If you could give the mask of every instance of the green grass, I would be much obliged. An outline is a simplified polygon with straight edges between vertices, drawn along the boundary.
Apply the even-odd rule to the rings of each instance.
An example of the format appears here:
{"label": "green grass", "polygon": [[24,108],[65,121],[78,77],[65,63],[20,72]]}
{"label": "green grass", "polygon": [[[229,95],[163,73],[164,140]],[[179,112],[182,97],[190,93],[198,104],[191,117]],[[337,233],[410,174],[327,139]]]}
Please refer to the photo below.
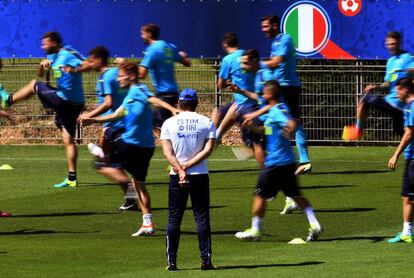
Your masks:
{"label": "green grass", "polygon": [[178,260],[179,272],[169,274],[165,270],[165,232],[167,217],[167,182],[166,163],[158,149],[149,171],[148,186],[151,195],[157,229],[156,237],[133,238],[129,235],[136,231],[141,222],[141,215],[135,212],[118,213],[117,208],[122,202],[121,190],[93,171],[85,147],[81,147],[79,166],[80,187],[73,189],[54,189],[50,186],[65,176],[65,153],[61,146],[0,146],[0,164],[9,164],[14,167],[14,171],[0,171],[0,208],[13,213],[14,217],[0,219],[0,277],[157,277],[161,276],[184,277],[210,276],[231,277],[392,277],[413,275],[411,268],[414,245],[389,245],[385,240],[401,229],[401,202],[399,198],[403,161],[396,172],[387,171],[386,164],[394,149],[390,147],[311,147],[314,169],[313,173],[300,178],[304,194],[310,199],[325,230],[319,242],[303,245],[288,245],[288,241],[296,237],[305,237],[307,233],[307,222],[304,214],[280,215],[284,198],[281,194],[268,208],[265,220],[265,236],[261,242],[241,242],[232,235],[237,231],[247,228],[250,224],[250,209],[252,192],[258,176],[255,161],[235,161],[229,148],[222,147],[215,152],[210,162],[211,180],[213,260],[221,269],[214,272],[200,272],[197,240],[192,212],[187,212],[184,218]]}

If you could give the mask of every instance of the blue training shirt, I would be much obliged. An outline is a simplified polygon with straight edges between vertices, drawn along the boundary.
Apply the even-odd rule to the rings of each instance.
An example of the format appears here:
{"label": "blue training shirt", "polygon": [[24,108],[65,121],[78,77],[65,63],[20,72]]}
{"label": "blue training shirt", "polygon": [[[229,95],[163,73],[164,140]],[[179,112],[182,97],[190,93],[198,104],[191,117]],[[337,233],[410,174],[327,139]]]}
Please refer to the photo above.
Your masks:
{"label": "blue training shirt", "polygon": [[177,53],[179,52],[177,48],[174,44],[168,43],[162,40],[158,40],[150,45],[145,49],[144,56],[140,64],[142,66],[148,69],[151,77],[152,83],[158,94],[176,92],[178,92],[178,87],[175,80],[174,73],[174,63],[179,61],[183,58]]}
{"label": "blue training shirt", "polygon": [[124,114],[125,132],[121,136],[125,143],[141,147],[154,147],[152,108],[148,102],[148,98],[154,96],[149,90],[147,86],[143,84],[136,84],[138,85],[131,86],[122,104],[122,108],[124,109]]}
{"label": "blue training shirt", "polygon": [[[256,92],[259,96],[259,100],[257,102],[257,104],[259,109],[267,105],[266,101],[264,100],[262,96],[263,94],[263,90],[264,86],[268,81],[273,80],[273,76],[271,71],[268,69],[261,69],[256,73],[255,82],[255,94]],[[267,116],[267,113],[260,116],[259,115],[259,119],[263,122],[264,122]]]}
{"label": "blue training shirt", "polygon": [[414,68],[414,59],[409,53],[405,52],[400,53],[389,58],[386,65],[386,74],[383,81],[390,83],[390,89],[389,93],[385,96],[385,100],[391,105],[396,108],[401,109],[404,107],[404,104],[400,102],[397,96],[396,85],[398,80],[408,76],[408,73],[404,71],[411,68]]}
{"label": "blue training shirt", "polygon": [[[404,111],[403,109],[404,115],[404,126],[407,127],[414,127],[414,101],[412,101],[408,104],[405,104]],[[414,159],[414,136],[413,138],[412,136],[411,141],[404,151],[404,155],[406,160],[410,159]]]}
{"label": "blue training shirt", "polygon": [[283,57],[282,62],[273,70],[274,79],[278,81],[281,86],[301,86],[300,79],[296,71],[296,51],[293,42],[292,38],[289,34],[281,33],[276,36],[272,42],[271,47],[271,57],[275,57],[279,56]]}
{"label": "blue training shirt", "polygon": [[[98,76],[96,84],[96,90],[97,104],[101,106],[107,95],[111,95],[112,99],[112,106],[109,110],[102,114],[103,115],[113,114],[122,103],[127,94],[127,90],[122,88],[121,89],[117,80],[119,68],[113,67],[108,69],[104,72]],[[124,126],[123,119],[118,120],[113,122],[108,122],[103,124],[104,127],[121,128]]]}
{"label": "blue training shirt", "polygon": [[284,103],[278,103],[271,108],[268,113],[266,119],[264,123],[265,133],[266,151],[266,155],[264,164],[266,167],[288,165],[296,162],[290,140],[283,135],[283,129],[291,118],[290,113],[287,107]]}
{"label": "blue training shirt", "polygon": [[[241,65],[240,58],[244,52],[244,50],[239,49],[227,55],[223,58],[222,63],[220,68],[219,77],[225,80],[229,79],[236,85],[243,90],[247,90],[251,92],[255,91],[254,89],[255,75],[246,71],[242,69]],[[237,105],[244,105],[251,106],[255,105],[255,101],[252,100],[242,95],[237,93],[233,93],[233,98]]]}
{"label": "blue training shirt", "polygon": [[82,75],[79,73],[67,73],[63,72],[62,67],[69,66],[75,68],[80,66],[85,58],[77,51],[68,46],[61,48],[57,54],[48,55],[47,58],[50,62],[53,76],[56,81],[57,87],[57,95],[64,100],[70,102],[77,104],[84,104],[84,97],[82,85]]}

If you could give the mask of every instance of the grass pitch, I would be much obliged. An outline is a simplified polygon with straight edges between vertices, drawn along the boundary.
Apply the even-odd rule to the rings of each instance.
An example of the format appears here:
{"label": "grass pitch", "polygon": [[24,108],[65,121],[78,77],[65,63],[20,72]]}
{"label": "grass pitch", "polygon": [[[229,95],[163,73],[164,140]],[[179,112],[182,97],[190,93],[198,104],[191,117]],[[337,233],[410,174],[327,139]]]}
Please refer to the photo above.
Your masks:
{"label": "grass pitch", "polygon": [[210,161],[211,177],[211,206],[213,260],[220,270],[207,272],[200,272],[198,245],[192,213],[188,211],[183,220],[178,262],[179,271],[173,274],[165,272],[165,231],[167,219],[167,164],[158,148],[149,170],[148,183],[157,230],[155,237],[133,238],[129,235],[136,231],[141,223],[141,215],[136,212],[119,213],[117,209],[123,200],[121,190],[94,172],[91,166],[91,159],[85,147],[81,147],[79,166],[79,178],[80,184],[79,188],[54,189],[51,185],[67,175],[64,149],[60,146],[0,146],[0,164],[9,164],[15,168],[11,171],[0,171],[0,209],[14,213],[13,217],[0,219],[0,277],[159,277],[163,276],[186,277],[210,276],[231,277],[394,277],[401,276],[410,277],[414,272],[411,267],[414,245],[404,244],[391,245],[385,241],[402,229],[401,204],[399,196],[403,165],[402,159],[396,172],[390,172],[385,165],[395,148],[387,147],[311,147],[314,171],[300,179],[304,194],[309,198],[325,231],[318,242],[302,245],[287,245],[288,240],[298,237],[306,238],[307,222],[304,214],[278,215],[283,206],[284,195],[279,195],[276,201],[269,204],[265,220],[265,237],[259,242],[242,242],[234,238],[234,232],[250,227],[250,209],[252,192],[259,174],[255,161],[238,161],[234,159],[229,148],[221,147],[215,152]]}

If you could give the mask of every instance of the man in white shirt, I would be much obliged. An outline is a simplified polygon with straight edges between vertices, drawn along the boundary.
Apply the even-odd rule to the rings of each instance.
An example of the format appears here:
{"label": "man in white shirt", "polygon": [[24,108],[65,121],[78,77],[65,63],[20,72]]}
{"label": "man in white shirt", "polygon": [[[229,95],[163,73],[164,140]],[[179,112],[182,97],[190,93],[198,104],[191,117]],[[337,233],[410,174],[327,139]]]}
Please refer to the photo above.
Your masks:
{"label": "man in white shirt", "polygon": [[210,201],[209,192],[209,178],[208,174],[207,157],[213,152],[216,135],[216,131],[213,123],[209,118],[195,112],[198,102],[196,91],[191,89],[184,89],[179,96],[179,108],[183,111],[179,114],[166,120],[163,125],[161,131],[161,138],[164,154],[172,167],[170,174],[169,199],[169,222],[167,228],[167,270],[177,270],[176,261],[180,235],[180,226],[186,207],[188,196],[190,195],[196,223],[199,242],[199,247],[201,255],[201,270],[212,270],[217,268],[211,263],[211,234],[209,214]]}

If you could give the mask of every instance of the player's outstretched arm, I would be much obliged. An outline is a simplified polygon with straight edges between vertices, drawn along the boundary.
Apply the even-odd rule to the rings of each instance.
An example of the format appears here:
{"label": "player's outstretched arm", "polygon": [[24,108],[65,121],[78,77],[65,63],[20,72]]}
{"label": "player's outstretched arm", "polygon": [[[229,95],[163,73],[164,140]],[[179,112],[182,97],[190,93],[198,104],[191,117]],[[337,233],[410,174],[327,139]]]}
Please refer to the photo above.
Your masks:
{"label": "player's outstretched arm", "polygon": [[247,114],[243,116],[244,120],[243,125],[249,124],[250,123],[256,118],[262,115],[267,113],[273,105],[269,104],[267,104],[267,105],[251,113]]}
{"label": "player's outstretched arm", "polygon": [[228,91],[240,94],[246,97],[255,101],[258,101],[259,99],[259,95],[253,92],[249,92],[251,91],[241,89],[241,88],[234,84],[230,84],[230,85],[227,89]]}
{"label": "player's outstretched arm", "polygon": [[187,53],[183,51],[179,51],[181,52],[178,52],[178,54],[181,58],[182,59],[178,62],[180,63],[184,66],[188,67],[191,66],[191,61],[190,61]]}
{"label": "player's outstretched arm", "polygon": [[216,140],[212,138],[207,140],[206,141],[206,142],[203,149],[199,152],[191,159],[181,164],[184,170],[189,168],[200,163],[202,161],[209,157],[212,153],[214,149],[215,141]]}
{"label": "player's outstretched arm", "polygon": [[410,126],[409,126],[405,128],[405,131],[403,136],[395,152],[388,162],[388,167],[391,169],[395,169],[398,161],[399,156],[401,155],[410,142],[413,134],[413,131],[414,127]]}
{"label": "player's outstretched arm", "polygon": [[81,122],[82,119],[87,118],[92,118],[100,115],[104,113],[109,110],[112,106],[113,104],[113,100],[111,95],[106,95],[103,103],[92,110],[88,112],[83,113],[78,117],[77,121],[80,122]]}
{"label": "player's outstretched arm", "polygon": [[85,118],[80,121],[81,125],[86,126],[95,123],[102,123],[115,121],[123,117],[124,115],[124,110],[122,106],[121,106],[113,113],[108,115],[92,118]]}
{"label": "player's outstretched arm", "polygon": [[154,97],[149,97],[148,100],[151,104],[157,107],[163,108],[170,111],[173,115],[175,115],[179,114],[179,110],[166,102],[158,98]]}
{"label": "player's outstretched arm", "polygon": [[180,179],[180,183],[185,183],[186,179],[186,175],[185,171],[180,164],[176,157],[170,140],[166,140],[162,139],[161,141],[164,155],[169,163],[177,174],[178,174]]}

